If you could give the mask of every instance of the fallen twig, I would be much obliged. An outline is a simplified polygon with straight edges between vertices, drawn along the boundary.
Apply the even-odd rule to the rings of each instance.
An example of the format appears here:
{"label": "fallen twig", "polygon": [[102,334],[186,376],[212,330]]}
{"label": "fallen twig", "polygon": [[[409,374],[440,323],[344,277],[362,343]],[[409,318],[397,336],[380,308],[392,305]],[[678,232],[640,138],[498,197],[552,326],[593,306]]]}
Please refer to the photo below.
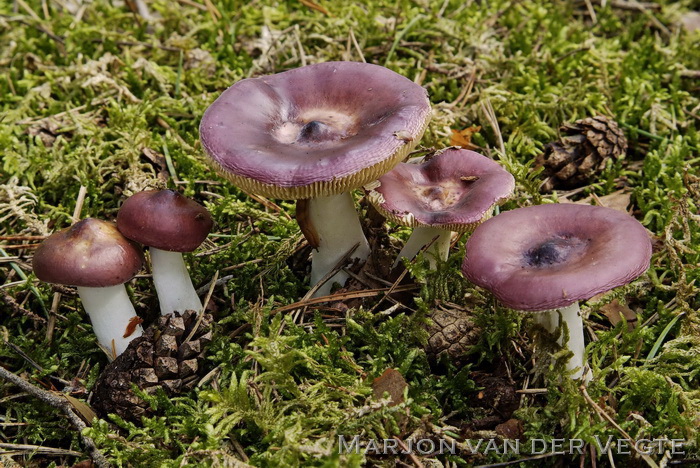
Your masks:
{"label": "fallen twig", "polygon": [[44,390],[30,383],[1,366],[0,367],[0,378],[9,382],[20,388],[24,391],[37,398],[49,405],[64,412],[73,426],[78,430],[81,439],[90,456],[97,467],[102,468],[111,466],[104,455],[100,452],[92,439],[82,433],[87,426],[80,416],[74,412],[72,407],[68,400],[61,395]]}
{"label": "fallen twig", "polygon": [[[329,302],[334,302],[349,299],[372,297],[384,293],[388,293],[390,288],[379,288],[360,291],[355,291],[342,293],[338,293],[309,299],[305,301],[301,301],[285,306],[280,307],[271,311],[270,314],[275,315],[278,313],[291,311],[303,307]],[[414,290],[420,287],[416,284],[409,284],[411,285],[398,286],[392,290],[395,292],[401,292]]]}
{"label": "fallen twig", "polygon": [[46,323],[46,319],[37,315],[31,311],[23,307],[11,296],[3,289],[0,289],[0,295],[8,306],[17,313],[25,316],[35,322],[40,323]]}

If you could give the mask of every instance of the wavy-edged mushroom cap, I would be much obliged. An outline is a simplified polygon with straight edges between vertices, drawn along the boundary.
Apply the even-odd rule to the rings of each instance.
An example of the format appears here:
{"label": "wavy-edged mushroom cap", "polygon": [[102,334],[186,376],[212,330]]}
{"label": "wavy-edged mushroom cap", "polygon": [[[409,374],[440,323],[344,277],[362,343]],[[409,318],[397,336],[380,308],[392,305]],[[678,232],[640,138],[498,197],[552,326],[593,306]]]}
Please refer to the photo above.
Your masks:
{"label": "wavy-edged mushroom cap", "polygon": [[205,239],[213,227],[213,220],[208,210],[199,204],[175,191],[169,190],[150,190],[137,193],[126,200],[118,212],[117,221],[117,226],[120,232],[126,237],[147,246],[163,250],[177,252],[189,252],[195,250]]}
{"label": "wavy-edged mushroom cap", "polygon": [[615,210],[598,206],[565,204],[548,204],[516,209],[503,213],[485,222],[476,229],[466,244],[466,256],[461,269],[468,280],[491,291],[504,305],[516,310],[539,311],[561,308],[630,282],[640,276],[649,266],[652,249],[649,237],[644,227],[635,218]]}
{"label": "wavy-edged mushroom cap", "polygon": [[515,184],[513,176],[493,160],[473,151],[462,149],[448,148],[421,164],[400,163],[393,169],[378,179],[379,185],[369,191],[368,198],[373,204],[387,219],[408,227],[436,227],[451,231],[468,232],[490,216],[494,207],[512,195]]}
{"label": "wavy-edged mushroom cap", "polygon": [[118,285],[127,282],[141,269],[144,259],[142,252],[136,245],[121,234],[113,223],[91,218],[86,218],[65,229],[54,233],[42,242],[33,257],[33,270],[39,279],[49,283],[88,287],[105,287]]}
{"label": "wavy-edged mushroom cap", "polygon": [[219,172],[245,191],[283,199],[299,199],[338,194],[361,186],[388,171],[418,143],[430,119],[430,104],[425,90],[408,79],[384,67],[359,62],[328,62],[303,67],[273,75],[239,81],[222,93],[206,111],[199,126],[202,144]]}

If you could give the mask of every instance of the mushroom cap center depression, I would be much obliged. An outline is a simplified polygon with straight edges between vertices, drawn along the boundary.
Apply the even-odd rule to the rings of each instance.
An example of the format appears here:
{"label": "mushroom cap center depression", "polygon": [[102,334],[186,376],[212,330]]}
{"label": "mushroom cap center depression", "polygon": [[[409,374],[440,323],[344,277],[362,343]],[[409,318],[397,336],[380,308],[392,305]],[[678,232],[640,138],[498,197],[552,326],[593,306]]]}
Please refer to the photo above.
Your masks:
{"label": "mushroom cap center depression", "polygon": [[357,134],[359,124],[356,118],[349,114],[330,109],[315,109],[304,112],[292,120],[283,121],[274,126],[271,132],[273,136],[279,143],[315,146],[320,144],[333,142],[351,137]]}
{"label": "mushroom cap center depression", "polygon": [[572,234],[560,234],[554,236],[524,252],[523,259],[523,268],[529,267],[538,269],[555,267],[559,265],[576,262],[586,256],[587,250],[591,240],[587,238],[583,239]]}
{"label": "mushroom cap center depression", "polygon": [[446,211],[455,205],[470,192],[473,181],[456,180],[452,179],[441,182],[440,185],[434,184],[428,184],[414,183],[412,189],[420,203],[428,210],[433,212]]}

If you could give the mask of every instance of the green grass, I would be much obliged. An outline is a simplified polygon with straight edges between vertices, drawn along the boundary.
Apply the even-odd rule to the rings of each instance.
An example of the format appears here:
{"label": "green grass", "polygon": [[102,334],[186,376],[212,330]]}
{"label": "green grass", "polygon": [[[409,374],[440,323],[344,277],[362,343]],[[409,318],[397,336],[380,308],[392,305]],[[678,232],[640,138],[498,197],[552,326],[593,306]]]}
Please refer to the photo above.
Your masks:
{"label": "green grass", "polygon": [[[421,1],[321,2],[329,16],[296,2],[212,0],[216,12],[161,0],[148,3],[157,20],[144,21],[119,2],[96,1],[68,11],[73,1],[5,1],[0,4],[0,236],[44,235],[69,225],[81,184],[88,189],[82,215],[113,220],[122,201],[130,194],[148,187],[177,187],[209,208],[217,223],[216,234],[200,251],[213,254],[186,257],[196,285],[201,286],[225,266],[244,264],[215,295],[217,324],[206,367],[218,370],[211,382],[172,401],[160,396],[149,397],[158,413],[138,426],[116,419],[97,421],[88,432],[115,464],[137,466],[205,466],[240,459],[239,450],[256,466],[394,466],[395,458],[337,454],[337,435],[383,437],[449,433],[475,439],[489,436],[469,429],[482,416],[473,371],[507,365],[519,389],[534,365],[517,354],[533,355],[526,319],[498,307],[487,293],[473,289],[458,273],[464,243],[435,274],[415,265],[410,273],[423,285],[412,308],[382,314],[391,304],[351,311],[340,329],[319,313],[305,315],[303,327],[273,309],[300,300],[308,286],[286,263],[301,235],[294,220],[267,209],[218,177],[207,165],[198,138],[198,119],[220,92],[240,79],[323,61],[362,59],[352,39],[354,35],[366,61],[386,66],[426,86],[436,111],[421,146],[440,148],[449,145],[450,130],[482,125],[474,141],[511,170],[518,183],[515,197],[502,210],[555,200],[538,192],[541,175],[533,169],[534,159],[565,122],[606,113],[622,124],[630,144],[627,159],[612,164],[582,194],[607,195],[623,185],[631,187],[636,217],[656,236],[651,269],[635,283],[605,296],[601,303],[586,305],[597,339],[587,348],[597,376],[587,391],[632,438],[685,438],[688,457],[698,457],[700,409],[699,225],[700,187],[700,85],[690,72],[700,70],[700,32],[684,32],[678,23],[687,10],[700,9],[698,1],[660,2],[659,8],[635,12],[593,2],[597,21],[594,25],[584,3],[521,1]],[[44,371],[36,371],[9,346],[0,343],[0,364],[31,381],[58,384],[49,375],[70,381],[77,377],[89,390],[105,363],[75,294],[62,296],[52,340],[46,339],[46,324],[35,324],[5,303],[0,304],[0,336],[26,352]],[[524,422],[524,438],[619,438],[620,432],[599,416],[574,383],[557,378],[563,366],[538,352],[534,386],[548,388],[546,395],[527,396],[514,416]],[[82,450],[78,436],[58,412],[0,382],[0,442],[24,443]],[[466,367],[431,370],[424,351],[426,313],[444,300],[467,305],[484,331]],[[54,291],[31,274],[30,251],[4,248],[8,256],[21,255],[15,264],[0,263],[4,283],[19,282],[4,290],[29,310],[47,319]],[[394,407],[372,400],[371,381],[389,367],[400,370],[409,384],[406,403]],[[598,308],[614,297],[640,313],[638,328],[611,327]],[[157,315],[151,283],[139,278],[131,288],[140,315],[149,322]],[[435,457],[465,465],[503,461],[516,456],[472,456],[466,448],[459,455]],[[21,464],[74,463],[76,457],[14,456]],[[578,457],[564,456],[533,462],[532,466],[553,465],[559,459],[578,464]],[[253,328],[232,340],[227,336],[246,322]],[[277,200],[284,212],[293,216],[294,204]],[[619,467],[632,463],[627,455],[615,456]],[[406,230],[392,230],[398,238],[405,238]],[[497,128],[486,112],[492,107]],[[23,242],[0,241],[3,247]],[[506,152],[500,155],[499,134]]]}

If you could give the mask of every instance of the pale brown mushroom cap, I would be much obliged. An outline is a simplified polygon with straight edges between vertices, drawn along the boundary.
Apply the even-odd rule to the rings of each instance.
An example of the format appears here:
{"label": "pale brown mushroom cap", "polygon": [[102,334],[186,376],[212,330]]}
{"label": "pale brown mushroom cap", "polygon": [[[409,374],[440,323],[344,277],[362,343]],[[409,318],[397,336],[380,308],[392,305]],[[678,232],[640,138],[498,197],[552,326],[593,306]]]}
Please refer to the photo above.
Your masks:
{"label": "pale brown mushroom cap", "polygon": [[515,185],[513,176],[496,162],[476,152],[464,149],[449,148],[436,154],[426,162],[419,164],[401,163],[378,179],[379,185],[368,191],[368,200],[389,220],[408,227],[434,227],[457,232],[470,232],[479,224],[490,217],[495,206],[502,203],[512,195]]}
{"label": "pale brown mushroom cap", "polygon": [[218,172],[245,191],[275,198],[298,199],[328,196],[348,191],[375,179],[392,168],[418,143],[430,118],[430,104],[425,89],[406,78],[384,67],[359,62],[328,62],[303,67],[273,75],[241,80],[222,93],[206,111],[199,126],[202,144]]}
{"label": "pale brown mushroom cap", "polygon": [[35,253],[32,262],[34,272],[40,280],[51,283],[87,287],[104,287],[122,284],[131,279],[141,269],[144,259],[142,252],[136,245],[121,234],[113,223],[91,218],[86,218],[63,230],[56,232],[43,241]]}
{"label": "pale brown mushroom cap", "polygon": [[502,213],[477,227],[467,242],[462,271],[468,280],[490,291],[506,306],[516,310],[539,311],[561,308],[631,282],[648,269],[652,251],[650,239],[645,228],[633,217],[615,210],[597,206],[570,204],[548,204],[516,209]]}

